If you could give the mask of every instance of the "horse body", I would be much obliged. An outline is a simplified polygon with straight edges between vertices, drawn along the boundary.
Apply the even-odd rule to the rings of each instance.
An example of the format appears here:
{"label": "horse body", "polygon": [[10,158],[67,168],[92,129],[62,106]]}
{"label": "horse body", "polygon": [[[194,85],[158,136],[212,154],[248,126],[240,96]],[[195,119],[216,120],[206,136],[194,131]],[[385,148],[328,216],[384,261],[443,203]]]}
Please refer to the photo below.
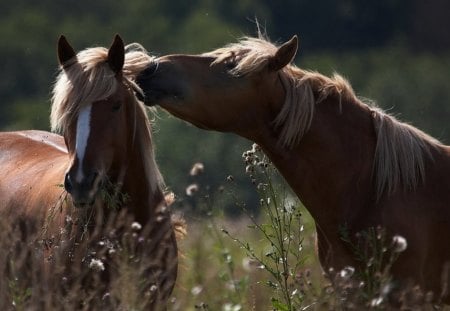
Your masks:
{"label": "horse body", "polygon": [[414,127],[399,121],[375,107],[368,105],[357,98],[347,81],[338,75],[330,78],[315,72],[304,71],[290,64],[297,51],[297,40],[295,36],[288,42],[278,47],[261,38],[247,38],[238,43],[201,55],[166,55],[152,61],[136,80],[144,92],[146,105],[159,105],[174,115],[204,129],[235,133],[259,144],[313,216],[317,226],[317,239],[319,259],[325,269],[359,265],[348,244],[342,240],[341,230],[344,226],[351,236],[370,227],[382,226],[390,234],[404,236],[409,246],[396,262],[392,270],[394,277],[404,283],[411,279],[425,290],[432,290],[437,297],[450,301],[445,285],[449,277],[446,267],[450,261],[450,247],[440,242],[450,236],[450,149]]}
{"label": "horse body", "polygon": [[[351,122],[345,118],[356,115],[346,110],[347,105],[343,103],[342,112],[338,111],[338,105],[325,102],[318,104],[310,129],[295,148],[280,153],[266,152],[280,172],[311,213],[316,222],[317,229],[319,258],[323,267],[331,267],[341,269],[348,265],[358,266],[355,256],[338,233],[343,225],[352,234],[363,231],[370,227],[382,226],[391,234],[398,234],[406,238],[409,246],[394,266],[392,272],[396,277],[404,280],[412,278],[428,290],[432,290],[438,296],[441,292],[443,271],[450,258],[450,249],[442,244],[441,237],[450,237],[450,184],[444,182],[450,175],[450,151],[448,147],[440,146],[433,149],[432,156],[426,163],[426,183],[421,184],[413,191],[405,192],[401,189],[377,199],[373,184],[373,166],[376,138],[370,118],[370,112],[366,107],[360,106],[362,115]],[[323,120],[330,120],[329,127],[324,130]],[[356,130],[352,129],[356,122],[360,122]],[[336,118],[328,118],[322,114],[329,114]],[[263,149],[266,143],[260,142]]]}

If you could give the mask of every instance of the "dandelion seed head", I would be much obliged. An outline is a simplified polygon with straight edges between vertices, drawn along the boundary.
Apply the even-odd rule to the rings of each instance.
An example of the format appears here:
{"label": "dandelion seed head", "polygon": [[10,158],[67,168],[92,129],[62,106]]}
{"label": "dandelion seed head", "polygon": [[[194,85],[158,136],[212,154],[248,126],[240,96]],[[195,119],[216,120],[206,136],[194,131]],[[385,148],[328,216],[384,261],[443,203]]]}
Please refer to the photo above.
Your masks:
{"label": "dandelion seed head", "polygon": [[198,285],[194,286],[191,290],[191,294],[194,296],[195,296],[199,295],[202,291],[203,290],[202,286]]}
{"label": "dandelion seed head", "polygon": [[138,222],[133,222],[131,225],[131,229],[138,231],[142,229],[142,225]]}
{"label": "dandelion seed head", "polygon": [[261,150],[260,146],[258,144],[254,143],[252,145],[252,152],[260,152]]}
{"label": "dandelion seed head", "polygon": [[370,303],[371,308],[372,307],[376,307],[380,306],[383,302],[383,298],[381,297],[377,297],[373,299],[372,300]]}
{"label": "dandelion seed head", "polygon": [[103,262],[101,260],[93,258],[90,262],[89,264],[89,268],[98,271],[104,271],[105,269]]}
{"label": "dandelion seed head", "polygon": [[397,235],[393,237],[393,241],[392,246],[393,244],[393,252],[400,253],[406,250],[407,246],[407,242],[405,238],[399,235]]}
{"label": "dandelion seed head", "polygon": [[345,266],[339,273],[339,275],[342,279],[347,280],[350,278],[351,278],[355,271],[355,268],[351,266]]}
{"label": "dandelion seed head", "polygon": [[222,311],[240,311],[242,310],[242,306],[240,304],[224,303],[226,304],[222,305]]}

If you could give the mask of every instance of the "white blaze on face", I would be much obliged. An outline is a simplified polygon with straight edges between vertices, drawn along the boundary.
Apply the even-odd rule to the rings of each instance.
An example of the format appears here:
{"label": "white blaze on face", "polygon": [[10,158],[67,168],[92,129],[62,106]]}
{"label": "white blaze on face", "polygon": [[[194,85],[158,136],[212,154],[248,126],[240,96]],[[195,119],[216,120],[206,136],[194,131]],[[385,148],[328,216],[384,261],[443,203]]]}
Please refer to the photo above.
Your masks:
{"label": "white blaze on face", "polygon": [[83,162],[85,154],[90,133],[90,125],[91,113],[92,105],[88,105],[80,110],[77,122],[76,137],[76,146],[75,144],[76,155],[78,159],[78,168],[75,179],[79,184],[83,179]]}

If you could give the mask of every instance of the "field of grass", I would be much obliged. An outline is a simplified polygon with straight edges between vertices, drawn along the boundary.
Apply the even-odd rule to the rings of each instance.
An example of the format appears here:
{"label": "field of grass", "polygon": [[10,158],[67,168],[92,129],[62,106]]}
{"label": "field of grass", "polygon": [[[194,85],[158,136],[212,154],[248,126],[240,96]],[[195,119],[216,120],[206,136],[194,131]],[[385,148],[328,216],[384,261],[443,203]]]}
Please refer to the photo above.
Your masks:
{"label": "field of grass", "polygon": [[[239,187],[230,175],[226,186],[214,193],[195,184],[187,186],[186,195],[180,194],[174,209],[188,199],[203,212],[186,214],[187,234],[179,242],[179,271],[175,289],[168,303],[168,310],[216,310],[221,311],[258,310],[337,310],[390,309],[389,296],[392,286],[389,268],[404,248],[401,240],[390,241],[380,228],[371,228],[362,233],[365,243],[362,248],[343,232],[343,238],[363,261],[361,270],[348,267],[340,271],[330,270],[325,277],[314,251],[315,230],[312,218],[279,178],[271,165],[254,144],[251,150],[244,153],[245,170],[259,195],[259,213],[256,217],[234,194],[233,188]],[[119,226],[126,228],[120,238],[114,235],[118,222],[113,222],[89,241],[68,250],[64,238],[54,243],[52,256],[48,256],[34,235],[23,241],[21,228],[0,220],[0,245],[0,310],[146,310],[145,304],[154,289],[146,273],[153,259],[138,250],[145,230],[119,218]],[[446,310],[441,306],[435,306],[414,287],[404,292],[403,301],[396,307],[405,310]],[[242,210],[242,217],[230,219],[223,216],[223,210],[217,208],[224,196],[231,197]],[[105,265],[111,270],[109,286],[105,286],[102,275]],[[192,175],[201,174],[203,169],[200,163],[195,165]]]}

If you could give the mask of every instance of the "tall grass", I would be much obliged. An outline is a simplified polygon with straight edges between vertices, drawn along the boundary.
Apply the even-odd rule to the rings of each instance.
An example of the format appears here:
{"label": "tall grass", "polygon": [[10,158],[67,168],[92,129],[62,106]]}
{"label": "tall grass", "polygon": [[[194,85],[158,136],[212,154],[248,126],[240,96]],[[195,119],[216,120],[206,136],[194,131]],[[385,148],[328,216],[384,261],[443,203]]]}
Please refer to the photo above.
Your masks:
{"label": "tall grass", "polygon": [[[160,264],[158,251],[165,252],[159,241],[150,232],[151,226],[142,226],[134,222],[123,213],[113,213],[108,220],[92,232],[81,241],[74,242],[69,234],[62,229],[60,237],[51,242],[42,240],[39,230],[33,234],[24,232],[23,227],[4,219],[0,220],[0,231],[2,235],[0,241],[0,310],[148,310],[152,305],[155,310],[161,309],[158,300],[157,274]],[[171,230],[161,223],[161,232]],[[150,256],[148,250],[152,251]],[[170,267],[170,262],[166,264]]]}
{"label": "tall grass", "polygon": [[[188,237],[181,245],[184,256],[178,284],[173,300],[173,310],[356,310],[376,309],[430,310],[444,307],[432,303],[431,296],[423,293],[416,287],[398,289],[391,273],[392,266],[408,245],[401,236],[389,237],[383,228],[369,228],[351,237],[345,227],[341,227],[341,237],[360,263],[357,268],[349,266],[339,271],[332,269],[322,272],[314,251],[314,225],[310,215],[279,177],[275,169],[257,146],[253,145],[251,150],[244,152],[243,157],[246,171],[260,197],[260,215],[255,215],[238,198],[234,199],[246,216],[238,220],[227,220],[222,218],[215,205],[217,195],[210,192],[202,193],[201,185],[196,184],[196,191],[188,195],[197,197],[197,203],[203,211],[209,211],[209,217],[199,219],[191,218]],[[219,193],[233,195],[233,178],[229,176],[227,189]]]}
{"label": "tall grass", "polygon": [[[234,189],[239,186],[229,177],[225,187],[213,191],[199,182],[189,186],[185,198],[179,194],[179,202],[189,199],[190,205],[194,201],[201,216],[185,215],[188,222],[188,233],[184,239],[178,241],[180,252],[178,277],[174,292],[167,305],[167,310],[216,310],[229,311],[252,310],[383,310],[387,309],[426,310],[444,309],[446,307],[432,304],[430,296],[413,287],[403,289],[400,301],[392,304],[392,295],[395,291],[395,281],[390,273],[392,265],[408,244],[400,237],[390,238],[382,228],[370,228],[352,237],[343,226],[340,235],[361,264],[357,267],[347,267],[340,271],[330,270],[323,272],[314,253],[314,224],[310,215],[282,181],[275,169],[254,144],[250,150],[243,153],[245,170],[259,196],[259,214],[255,215],[236,195]],[[18,223],[12,223],[7,219],[0,219],[0,310],[164,310],[162,305],[149,305],[158,289],[149,271],[155,271],[156,258],[164,256],[155,240],[155,233],[119,213],[112,213],[111,218],[80,243],[75,244],[62,232],[61,238],[54,241],[50,249],[45,247],[37,232],[31,235]],[[245,216],[237,219],[224,218],[220,203],[231,196]],[[196,164],[195,175],[205,174],[203,166]],[[161,226],[158,231],[168,230]]]}

